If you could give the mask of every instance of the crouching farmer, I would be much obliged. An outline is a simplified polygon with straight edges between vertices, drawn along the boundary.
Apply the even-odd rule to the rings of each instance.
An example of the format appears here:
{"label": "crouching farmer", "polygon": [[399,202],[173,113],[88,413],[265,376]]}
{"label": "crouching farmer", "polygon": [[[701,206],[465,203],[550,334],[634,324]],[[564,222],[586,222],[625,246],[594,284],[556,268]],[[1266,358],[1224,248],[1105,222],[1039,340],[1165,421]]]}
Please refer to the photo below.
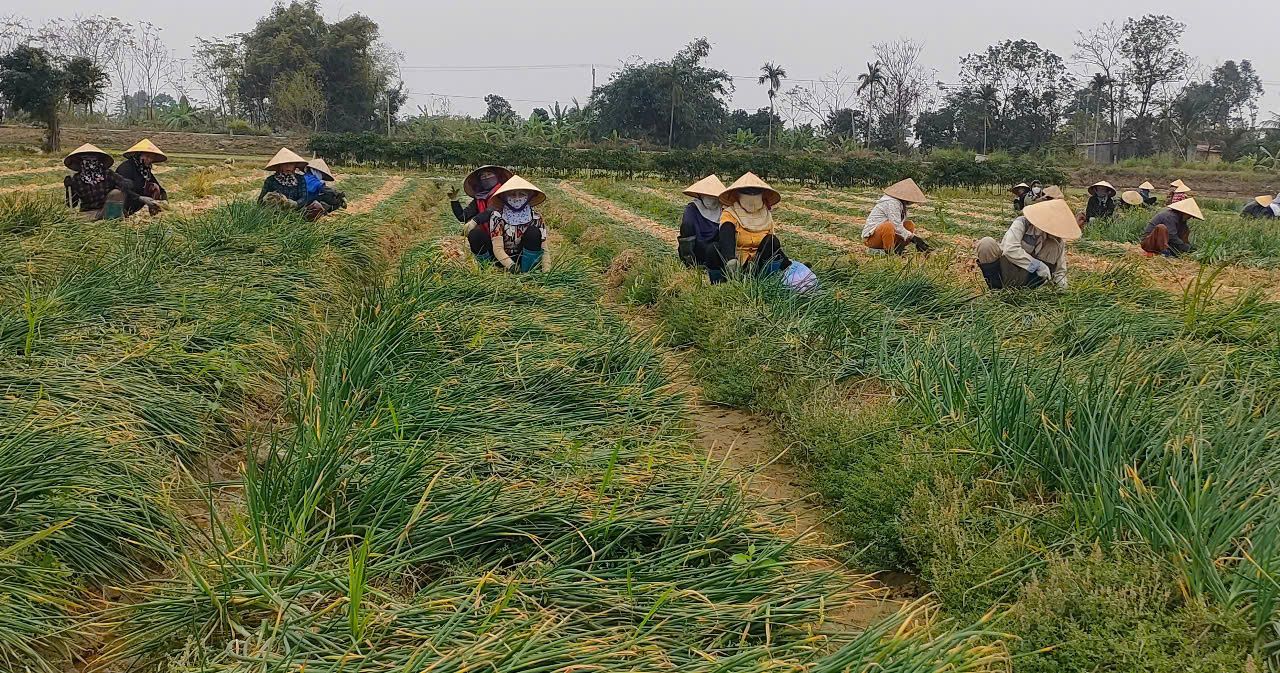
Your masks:
{"label": "crouching farmer", "polygon": [[743,273],[760,276],[781,272],[786,258],[774,229],[772,210],[781,200],[781,194],[753,173],[748,171],[724,191],[719,198],[722,208],[719,232],[715,241],[716,251],[707,259],[709,271],[732,275]]}
{"label": "crouching farmer", "polygon": [[512,176],[490,198],[491,215],[487,225],[475,224],[465,233],[474,251],[478,238],[486,236],[495,261],[504,270],[519,273],[527,273],[540,266],[543,271],[550,269],[550,256],[545,247],[550,234],[541,215],[534,209],[547,200],[544,192],[520,176]]}
{"label": "crouching farmer", "polygon": [[1190,233],[1189,223],[1191,219],[1204,220],[1203,215],[1194,198],[1188,198],[1176,202],[1154,216],[1145,229],[1140,245],[1143,251],[1149,256],[1158,254],[1168,257],[1174,257],[1196,250],[1190,241]]}
{"label": "crouching farmer", "polygon": [[869,249],[902,255],[910,242],[919,252],[929,252],[929,247],[926,242],[915,234],[916,228],[909,218],[909,205],[926,203],[926,197],[914,180],[907,178],[888,187],[869,213],[862,234],[864,245]]}
{"label": "crouching farmer", "polygon": [[110,168],[115,161],[112,156],[90,144],[84,144],[65,157],[64,165],[74,173],[64,178],[64,188],[66,204],[85,213],[92,219],[117,219],[124,216],[125,203],[132,190],[132,184]]}
{"label": "crouching farmer", "polygon": [[719,197],[726,189],[719,177],[713,174],[689,186],[683,193],[692,199],[683,211],[677,243],[677,253],[683,264],[688,268],[707,267],[711,283],[716,284],[724,281],[723,271],[717,263],[715,269],[711,269],[708,260],[715,254],[715,246],[719,235],[723,210]]}
{"label": "crouching farmer", "polygon": [[1066,253],[1065,241],[1079,239],[1082,234],[1076,216],[1065,200],[1053,199],[1026,206],[1021,217],[1015,218],[1001,241],[986,236],[975,244],[978,265],[989,288],[994,289],[1024,287],[1038,287],[1051,280],[1060,288],[1067,288]]}

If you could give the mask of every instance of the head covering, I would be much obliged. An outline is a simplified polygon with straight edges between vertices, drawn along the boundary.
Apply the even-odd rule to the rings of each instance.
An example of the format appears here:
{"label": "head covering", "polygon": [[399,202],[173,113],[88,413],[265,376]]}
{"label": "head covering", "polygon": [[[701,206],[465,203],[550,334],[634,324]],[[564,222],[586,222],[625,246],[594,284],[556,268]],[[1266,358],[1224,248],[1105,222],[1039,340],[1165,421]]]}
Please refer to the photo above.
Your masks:
{"label": "head covering", "polygon": [[685,189],[683,194],[692,198],[697,198],[701,196],[709,196],[717,198],[727,189],[717,175],[712,174],[696,182]]}
{"label": "head covering", "polygon": [[501,197],[505,194],[514,191],[526,191],[531,193],[529,204],[531,206],[537,206],[546,201],[546,195],[542,190],[520,176],[512,175],[504,182],[503,186],[493,193],[490,199],[505,203]]}
{"label": "head covering", "polygon": [[1021,189],[1030,190],[1030,185],[1024,182],[1017,184],[1010,188],[1009,192],[1017,193],[1017,190]]}
{"label": "head covering", "polygon": [[1255,200],[1260,206],[1267,207],[1271,206],[1275,199],[1269,195],[1262,195],[1255,197]]}
{"label": "head covering", "polygon": [[1174,189],[1174,193],[1190,193],[1191,189],[1186,185],[1184,184],[1179,186]]}
{"label": "head covering", "polygon": [[1042,184],[1041,181],[1037,180],[1032,180],[1030,184],[1033,186],[1037,185]]}
{"label": "head covering", "polygon": [[1170,209],[1190,216],[1199,220],[1204,220],[1202,212],[1194,198],[1187,198],[1170,205]]}
{"label": "head covering", "polygon": [[1065,200],[1065,195],[1061,188],[1057,185],[1051,185],[1043,189],[1043,194],[1051,199],[1056,199]]}
{"label": "head covering", "polygon": [[498,179],[498,185],[502,185],[513,177],[514,173],[509,169],[501,166],[491,165],[484,165],[475,169],[464,178],[463,185],[464,192],[472,199],[489,197],[486,191],[479,183],[479,177],[482,172],[489,171],[494,172]]}
{"label": "head covering", "polygon": [[154,155],[153,163],[161,163],[167,160],[167,155],[162,151],[149,139],[144,138],[123,153],[124,157],[133,157],[143,153]]}
{"label": "head covering", "polygon": [[1143,204],[1143,198],[1139,192],[1131,190],[1127,190],[1120,195],[1123,202],[1131,206],[1138,206]]}
{"label": "head covering", "polygon": [[1111,196],[1115,195],[1117,190],[1107,181],[1100,181],[1090,186],[1088,191],[1093,195],[1098,196],[1097,192],[1100,188],[1104,188],[1109,191]]}
{"label": "head covering", "polygon": [[1051,199],[1030,205],[1023,209],[1022,215],[1036,228],[1048,234],[1064,240],[1072,240],[1079,239],[1082,233],[1077,221],[1076,216],[1065,200],[1057,199]]}
{"label": "head covering", "polygon": [[315,158],[308,162],[308,167],[320,173],[325,181],[333,181],[335,178],[333,173],[325,161],[321,158]]}
{"label": "head covering", "polygon": [[1137,188],[1140,189],[1151,190],[1155,189],[1154,185],[1149,181],[1145,181]]}
{"label": "head covering", "polygon": [[918,185],[909,177],[890,186],[884,190],[884,194],[908,203],[924,203],[928,200],[925,195]]}
{"label": "head covering", "polygon": [[763,199],[766,207],[771,209],[781,201],[781,194],[752,172],[748,172],[739,178],[719,195],[721,203],[726,206],[733,206],[737,201],[739,191],[750,188],[763,190]]}
{"label": "head covering", "polygon": [[265,166],[265,170],[276,170],[291,164],[297,167],[304,167],[308,164],[307,160],[298,155],[288,148],[281,148]]}
{"label": "head covering", "polygon": [[1186,187],[1185,183],[1180,179],[1171,182],[1169,186],[1173,188]]}
{"label": "head covering", "polygon": [[82,145],[73,151],[64,158],[64,165],[69,169],[73,171],[79,171],[80,164],[82,159],[89,156],[96,156],[102,163],[107,169],[115,162],[112,156],[92,144],[87,143]]}

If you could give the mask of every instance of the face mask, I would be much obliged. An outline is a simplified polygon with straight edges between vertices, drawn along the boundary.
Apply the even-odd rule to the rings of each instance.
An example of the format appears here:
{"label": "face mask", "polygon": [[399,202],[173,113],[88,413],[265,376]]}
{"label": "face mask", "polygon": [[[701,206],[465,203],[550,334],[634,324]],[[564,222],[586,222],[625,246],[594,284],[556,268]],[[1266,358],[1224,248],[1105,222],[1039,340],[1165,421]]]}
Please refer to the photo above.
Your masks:
{"label": "face mask", "polygon": [[1032,192],[1037,195],[1038,195],[1042,192],[1042,188],[1038,186],[1032,188]]}
{"label": "face mask", "polygon": [[479,183],[483,190],[490,190],[497,185],[497,177],[490,174],[480,175]]}
{"label": "face mask", "polygon": [[721,203],[717,197],[705,196],[701,196],[700,199],[704,208],[709,210],[719,208],[721,207]]}
{"label": "face mask", "polygon": [[505,197],[505,202],[506,206],[514,210],[521,210],[528,204],[530,199],[527,194],[510,194]]}
{"label": "face mask", "polygon": [[738,205],[745,211],[751,213],[757,212],[764,207],[764,199],[763,194],[750,195],[744,193],[740,193],[738,199]]}

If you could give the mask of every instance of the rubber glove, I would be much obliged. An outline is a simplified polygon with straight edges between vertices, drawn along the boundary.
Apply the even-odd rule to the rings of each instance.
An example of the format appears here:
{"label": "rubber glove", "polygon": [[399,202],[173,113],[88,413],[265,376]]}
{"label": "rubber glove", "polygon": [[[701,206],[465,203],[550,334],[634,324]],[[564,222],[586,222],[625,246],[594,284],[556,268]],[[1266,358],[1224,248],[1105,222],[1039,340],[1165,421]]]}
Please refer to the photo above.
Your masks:
{"label": "rubber glove", "polygon": [[458,201],[460,192],[457,186],[451,186],[447,192],[447,195],[450,201]]}

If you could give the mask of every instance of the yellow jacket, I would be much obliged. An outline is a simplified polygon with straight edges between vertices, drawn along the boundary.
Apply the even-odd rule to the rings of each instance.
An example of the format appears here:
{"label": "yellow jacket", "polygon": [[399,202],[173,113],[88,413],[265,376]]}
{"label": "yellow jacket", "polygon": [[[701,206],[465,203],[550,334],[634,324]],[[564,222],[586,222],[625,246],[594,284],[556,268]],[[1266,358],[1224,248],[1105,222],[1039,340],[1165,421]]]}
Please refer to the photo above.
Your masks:
{"label": "yellow jacket", "polygon": [[740,264],[745,265],[755,256],[764,238],[774,232],[772,223],[765,229],[754,231],[746,229],[731,210],[726,208],[722,213],[721,224],[733,224],[735,231],[736,256]]}

